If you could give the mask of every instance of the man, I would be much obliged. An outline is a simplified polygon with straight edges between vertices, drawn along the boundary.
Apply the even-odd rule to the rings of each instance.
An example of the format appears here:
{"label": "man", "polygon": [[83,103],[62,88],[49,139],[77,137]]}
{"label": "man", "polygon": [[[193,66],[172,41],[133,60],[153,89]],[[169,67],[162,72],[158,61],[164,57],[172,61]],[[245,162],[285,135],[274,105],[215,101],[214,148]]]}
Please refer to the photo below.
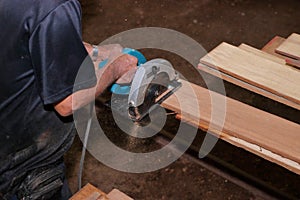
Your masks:
{"label": "man", "polygon": [[[90,45],[82,43],[81,32],[81,14],[80,5],[77,0],[0,0],[0,23],[1,27],[0,38],[1,49],[0,54],[0,83],[1,87],[0,102],[0,199],[68,199],[69,194],[64,175],[63,156],[72,143],[74,135],[74,127],[70,116],[73,111],[87,104],[128,71],[135,68],[137,60],[133,57],[126,55],[119,56],[110,64],[103,69],[96,71],[91,59],[85,59],[89,53],[96,57],[97,50]],[[84,59],[85,62],[82,78],[74,82],[79,69]],[[98,53],[106,58],[111,49],[101,48]],[[75,96],[77,100],[73,102]]]}

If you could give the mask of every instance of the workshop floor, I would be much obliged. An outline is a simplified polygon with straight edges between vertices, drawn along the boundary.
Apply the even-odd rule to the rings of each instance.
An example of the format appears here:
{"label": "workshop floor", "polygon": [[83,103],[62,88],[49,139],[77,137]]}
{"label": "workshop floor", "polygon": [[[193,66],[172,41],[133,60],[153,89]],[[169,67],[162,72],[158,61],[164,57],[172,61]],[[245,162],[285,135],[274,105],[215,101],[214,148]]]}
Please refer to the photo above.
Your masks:
{"label": "workshop floor", "polygon": [[[83,7],[83,37],[86,42],[97,44],[111,36],[120,32],[139,27],[161,27],[173,29],[191,37],[201,44],[208,51],[224,41],[237,45],[244,43],[260,48],[276,35],[286,37],[293,32],[300,32],[300,0],[269,0],[261,1],[239,0],[189,0],[185,1],[165,0],[157,1],[143,0],[126,0],[122,1],[110,0],[81,0]],[[119,172],[100,163],[88,153],[85,162],[84,183],[90,182],[107,193],[113,188],[117,188],[136,199],[185,199],[214,199],[218,200],[225,199],[265,199],[256,192],[246,187],[235,183],[203,167],[188,156],[184,156],[166,168],[154,172],[142,174],[134,174]],[[268,182],[273,186],[300,198],[299,189],[300,181],[298,177],[284,169],[270,164],[262,159],[219,141],[213,154]],[[300,117],[299,112],[242,89],[230,84],[226,83],[226,92],[228,96],[285,118],[299,123]],[[68,179],[73,193],[77,188],[77,174],[81,152],[81,141],[76,137],[74,144],[66,157]],[[189,72],[193,69],[189,66],[184,68],[185,62],[164,52],[158,54],[151,52],[146,57],[165,57],[175,66],[181,66],[180,70],[189,81],[198,83],[197,77],[193,77]],[[108,135],[112,134],[116,141],[116,130],[113,126],[108,117],[103,117],[105,108],[99,105],[98,116],[108,128]],[[153,140],[142,148],[150,148],[156,145]]]}

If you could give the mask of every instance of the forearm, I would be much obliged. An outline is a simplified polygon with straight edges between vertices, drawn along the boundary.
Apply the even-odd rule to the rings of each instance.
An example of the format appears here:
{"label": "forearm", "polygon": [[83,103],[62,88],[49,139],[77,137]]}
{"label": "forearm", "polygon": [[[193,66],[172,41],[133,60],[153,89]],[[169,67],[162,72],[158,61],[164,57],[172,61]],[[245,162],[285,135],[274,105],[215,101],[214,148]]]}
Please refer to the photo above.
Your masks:
{"label": "forearm", "polygon": [[97,79],[97,83],[94,87],[86,89],[80,90],[70,95],[54,106],[56,111],[62,116],[68,116],[72,114],[74,110],[76,110],[88,104],[93,101],[94,101],[95,98],[103,93],[107,87],[109,87],[115,80],[114,76],[113,75],[110,70],[105,69],[101,69],[97,71],[96,72]]}
{"label": "forearm", "polygon": [[72,114],[74,110],[76,110],[86,105],[92,101],[98,96],[102,94],[107,87],[108,87],[122,76],[128,72],[132,70],[136,69],[137,60],[135,57],[123,54],[117,57],[112,61],[106,64],[105,68],[98,69],[98,62],[95,63],[95,71],[97,79],[97,85],[91,88],[78,91],[72,94],[61,101],[54,105],[54,107],[59,114],[63,116],[67,116]]}

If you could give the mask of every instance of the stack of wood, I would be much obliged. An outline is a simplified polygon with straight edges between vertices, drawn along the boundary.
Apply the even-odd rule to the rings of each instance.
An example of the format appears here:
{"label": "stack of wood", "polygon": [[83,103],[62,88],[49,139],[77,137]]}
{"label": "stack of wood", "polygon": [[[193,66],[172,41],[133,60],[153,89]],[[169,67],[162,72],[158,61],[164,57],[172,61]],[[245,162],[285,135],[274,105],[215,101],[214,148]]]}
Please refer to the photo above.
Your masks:
{"label": "stack of wood", "polygon": [[[300,125],[256,108],[224,96],[188,82],[182,80],[183,86],[173,95],[163,102],[163,106],[178,113],[177,117],[190,124],[198,127],[203,130],[208,130],[209,125],[216,123],[211,119],[212,113],[212,99],[225,98],[226,102],[226,114],[224,126],[210,129],[209,132],[234,145],[245,149],[251,152],[288,169],[300,175]],[[219,77],[225,80],[267,97],[296,109],[300,111],[300,71],[298,67],[300,56],[300,36],[297,34],[292,34],[288,39],[284,39],[277,36],[271,41],[261,50],[257,49],[243,43],[238,47],[225,43],[221,44],[206,55],[200,59],[199,69]],[[199,110],[195,110],[195,105],[187,101],[178,103],[178,96],[184,99],[190,99],[195,95],[188,92],[191,86],[198,100]],[[180,103],[186,104],[185,109],[181,109]],[[213,108],[215,110],[222,109],[217,106]],[[199,111],[200,112],[200,120],[198,116]]]}
{"label": "stack of wood", "polygon": [[[299,60],[293,58],[300,58],[300,35],[296,34],[293,34],[287,39],[276,37],[271,41],[261,50],[257,49],[245,44],[242,44],[238,47],[225,43],[221,44],[210,52],[200,60],[199,69],[214,75],[220,76],[225,80],[272,99],[279,102],[300,110],[300,71],[298,67]],[[275,52],[278,52],[287,56],[281,55]]]}
{"label": "stack of wood", "polygon": [[72,197],[71,196],[70,200],[133,200],[133,199],[122,192],[116,189],[114,189],[110,192],[107,194],[102,191],[89,183],[86,185]]}

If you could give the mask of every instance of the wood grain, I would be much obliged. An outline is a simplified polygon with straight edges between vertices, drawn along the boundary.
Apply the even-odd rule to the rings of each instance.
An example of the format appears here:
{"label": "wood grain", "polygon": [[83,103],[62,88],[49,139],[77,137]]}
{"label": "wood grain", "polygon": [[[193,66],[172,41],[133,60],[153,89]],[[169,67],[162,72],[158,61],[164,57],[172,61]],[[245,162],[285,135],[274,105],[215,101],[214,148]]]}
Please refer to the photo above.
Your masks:
{"label": "wood grain", "polygon": [[[300,164],[296,162],[289,159],[285,158],[280,155],[277,154],[258,145],[251,143],[248,142],[242,139],[229,135],[224,132],[215,130],[212,130],[210,133],[231,144],[237,147],[242,148],[265,159],[270,161],[283,167],[291,171],[300,175]],[[176,118],[185,122],[200,129],[206,131],[208,130],[208,127],[199,124],[194,120],[186,117],[182,117],[179,113],[178,115],[177,113]]]}
{"label": "wood grain", "polygon": [[70,200],[134,200],[122,192],[117,189],[113,189],[112,191],[107,194],[102,191],[99,189],[88,183],[87,185],[86,185],[72,197],[71,196]]}
{"label": "wood grain", "polygon": [[300,59],[300,35],[295,33],[293,33],[277,48],[276,47],[276,52],[289,57],[296,59]]}
{"label": "wood grain", "polygon": [[[250,144],[253,144],[291,161],[299,165],[300,161],[300,147],[299,143],[300,139],[300,125],[263,111],[213,92],[201,87],[182,80],[183,86],[176,92],[162,103],[162,106],[173,111],[177,112],[186,119],[204,129],[210,125],[214,127],[209,132],[217,134],[223,133],[228,136],[240,139]],[[221,105],[214,105],[213,109],[211,99],[223,101],[225,97],[226,103],[226,114],[224,126],[219,127],[218,122],[211,120],[212,108],[214,112],[222,111]],[[196,106],[190,103],[194,93],[198,101],[199,110],[195,110]],[[187,100],[184,102],[178,102],[177,97]],[[185,105],[185,110],[181,109],[180,103]],[[200,119],[197,118],[197,113],[201,111]],[[190,86],[193,91],[188,90]],[[299,167],[297,173],[300,172]],[[276,161],[276,158],[271,158]],[[287,161],[286,165],[289,165]]]}
{"label": "wood grain", "polygon": [[246,44],[242,43],[239,47],[239,48],[251,53],[253,53],[253,54],[261,57],[267,59],[271,60],[280,64],[285,65],[286,63],[285,59],[277,57],[273,55],[260,50]]}
{"label": "wood grain", "polygon": [[70,200],[103,200],[108,200],[108,199],[105,193],[99,189],[88,183],[87,185],[86,185],[72,197],[71,196]]}
{"label": "wood grain", "polygon": [[260,57],[231,45],[226,43],[223,43],[202,58],[201,58],[200,62],[209,66],[213,68],[218,69],[222,72],[243,81],[272,93],[296,103],[300,105],[300,71],[291,67],[286,67],[282,65],[264,58]]}
{"label": "wood grain", "polygon": [[265,90],[245,82],[238,79],[227,74],[221,72],[217,70],[206,65],[204,65],[200,63],[198,66],[198,69],[205,72],[217,77],[234,84],[253,92],[266,97],[275,101],[279,102],[295,109],[300,110],[300,104],[298,104],[294,102],[284,98]]}
{"label": "wood grain", "polygon": [[133,199],[122,192],[116,189],[113,189],[112,191],[107,194],[107,196],[109,199],[110,200],[133,200]]}

